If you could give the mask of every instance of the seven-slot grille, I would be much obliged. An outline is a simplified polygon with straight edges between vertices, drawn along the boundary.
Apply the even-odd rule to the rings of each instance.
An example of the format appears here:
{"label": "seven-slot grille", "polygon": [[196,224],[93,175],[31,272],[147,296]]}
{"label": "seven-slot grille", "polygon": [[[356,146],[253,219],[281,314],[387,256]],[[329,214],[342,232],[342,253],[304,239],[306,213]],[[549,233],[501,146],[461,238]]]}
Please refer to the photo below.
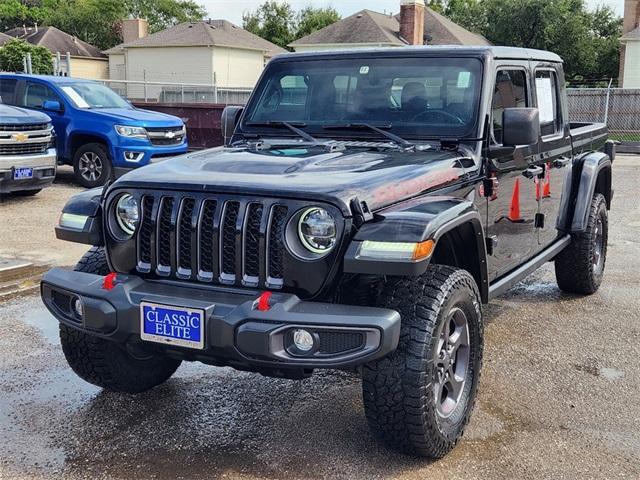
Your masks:
{"label": "seven-slot grille", "polygon": [[137,270],[141,273],[152,273],[159,276],[194,281],[277,289],[283,287],[284,235],[285,227],[290,213],[287,206],[271,201],[241,201],[232,199],[193,196],[147,195],[141,197],[141,221],[137,237]]}

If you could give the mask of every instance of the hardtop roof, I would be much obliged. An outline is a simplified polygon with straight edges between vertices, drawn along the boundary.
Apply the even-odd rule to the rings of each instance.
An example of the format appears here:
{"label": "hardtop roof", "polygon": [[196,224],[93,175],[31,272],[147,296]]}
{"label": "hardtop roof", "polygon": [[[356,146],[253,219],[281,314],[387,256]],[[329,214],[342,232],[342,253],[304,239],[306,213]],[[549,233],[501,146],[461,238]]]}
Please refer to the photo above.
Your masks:
{"label": "hardtop roof", "polygon": [[350,58],[370,58],[378,56],[395,56],[399,57],[426,56],[437,56],[441,57],[452,56],[488,57],[498,59],[532,60],[562,63],[563,61],[557,54],[547,51],[514,47],[488,46],[465,46],[451,45],[449,46],[415,46],[379,48],[352,49],[328,51],[288,53],[276,56],[273,60],[277,60],[331,59],[343,57]]}

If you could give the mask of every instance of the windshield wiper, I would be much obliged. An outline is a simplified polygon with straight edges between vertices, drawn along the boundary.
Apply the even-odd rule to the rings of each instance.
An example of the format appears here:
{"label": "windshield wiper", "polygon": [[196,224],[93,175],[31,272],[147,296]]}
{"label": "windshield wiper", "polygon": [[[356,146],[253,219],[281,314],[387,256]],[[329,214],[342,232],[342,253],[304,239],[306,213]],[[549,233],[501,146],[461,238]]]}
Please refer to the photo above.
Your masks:
{"label": "windshield wiper", "polygon": [[284,127],[288,129],[305,140],[314,144],[317,145],[321,143],[315,138],[309,134],[305,132],[296,126],[304,127],[307,125],[304,123],[298,123],[294,124],[284,121],[269,121],[267,122],[249,122],[245,125],[249,126],[262,127]]}
{"label": "windshield wiper", "polygon": [[391,140],[406,150],[415,149],[416,145],[390,132],[383,130],[392,128],[391,124],[376,126],[366,123],[345,123],[347,124],[333,125],[326,125],[322,128],[329,130],[347,129],[356,130],[365,130],[367,129],[377,133]]}

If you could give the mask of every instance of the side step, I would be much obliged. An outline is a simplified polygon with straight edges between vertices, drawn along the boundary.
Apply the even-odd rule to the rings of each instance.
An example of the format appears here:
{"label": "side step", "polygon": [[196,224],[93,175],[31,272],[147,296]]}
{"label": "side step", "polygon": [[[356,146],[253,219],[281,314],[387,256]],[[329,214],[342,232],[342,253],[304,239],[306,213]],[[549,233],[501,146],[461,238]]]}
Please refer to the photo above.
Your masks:
{"label": "side step", "polygon": [[556,256],[571,243],[571,235],[566,235],[544,250],[521,266],[495,281],[489,288],[489,298],[490,300],[499,296],[507,291],[520,281],[539,268],[545,263],[551,260]]}

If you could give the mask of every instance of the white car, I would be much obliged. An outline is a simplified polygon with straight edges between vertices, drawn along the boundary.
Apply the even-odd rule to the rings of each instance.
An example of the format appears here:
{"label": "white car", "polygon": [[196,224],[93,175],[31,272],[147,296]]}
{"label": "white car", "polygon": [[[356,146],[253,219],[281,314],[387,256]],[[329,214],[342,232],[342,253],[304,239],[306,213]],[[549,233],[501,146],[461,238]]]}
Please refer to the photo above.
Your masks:
{"label": "white car", "polygon": [[6,105],[0,104],[0,194],[13,193],[25,195],[34,195],[53,183],[56,173],[57,158],[56,151],[54,147],[55,141],[51,120],[46,114]]}

